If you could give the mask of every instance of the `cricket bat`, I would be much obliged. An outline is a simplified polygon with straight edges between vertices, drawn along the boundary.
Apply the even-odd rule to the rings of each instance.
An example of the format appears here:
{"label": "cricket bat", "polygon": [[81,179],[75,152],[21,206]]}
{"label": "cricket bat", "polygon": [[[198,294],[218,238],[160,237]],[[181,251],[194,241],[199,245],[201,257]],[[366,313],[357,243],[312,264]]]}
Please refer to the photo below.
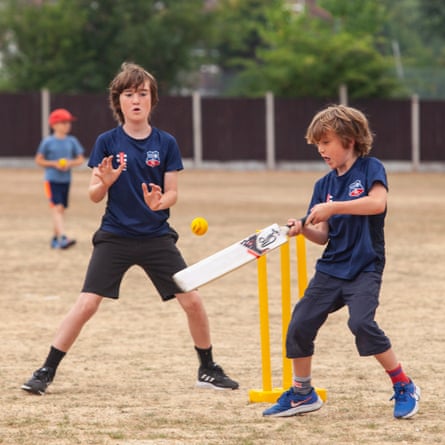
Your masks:
{"label": "cricket bat", "polygon": [[213,281],[221,277],[230,272],[235,270],[284,244],[288,239],[287,234],[290,227],[273,224],[226,248],[215,253],[180,271],[173,275],[173,278],[176,283],[184,292],[188,292]]}

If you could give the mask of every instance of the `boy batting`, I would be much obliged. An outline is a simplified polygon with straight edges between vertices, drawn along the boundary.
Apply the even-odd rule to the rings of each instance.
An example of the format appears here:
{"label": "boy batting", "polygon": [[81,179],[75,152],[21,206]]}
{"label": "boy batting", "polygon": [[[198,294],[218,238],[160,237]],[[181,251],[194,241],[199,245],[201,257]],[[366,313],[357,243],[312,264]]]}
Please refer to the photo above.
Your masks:
{"label": "boy batting", "polygon": [[346,305],[349,312],[348,326],[355,339],[356,347],[360,356],[374,356],[386,372],[393,384],[394,418],[411,418],[418,410],[420,389],[404,371],[396,356],[389,339],[375,321],[385,260],[384,224],[386,213],[388,185],[384,167],[378,159],[368,156],[373,139],[366,117],[357,109],[340,105],[329,107],[315,115],[307,130],[306,139],[311,144],[315,144],[321,157],[332,170],[316,182],[305,222],[292,218],[288,219],[290,237],[301,234],[314,243],[327,246],[317,262],[315,274],[309,284],[302,299],[296,304],[288,328],[286,342],[287,357],[292,359],[294,376],[292,387],[280,396],[277,403],[263,412],[263,416],[285,417],[320,409],[323,403],[311,385],[311,368],[314,351],[314,341],[319,330],[331,313]]}

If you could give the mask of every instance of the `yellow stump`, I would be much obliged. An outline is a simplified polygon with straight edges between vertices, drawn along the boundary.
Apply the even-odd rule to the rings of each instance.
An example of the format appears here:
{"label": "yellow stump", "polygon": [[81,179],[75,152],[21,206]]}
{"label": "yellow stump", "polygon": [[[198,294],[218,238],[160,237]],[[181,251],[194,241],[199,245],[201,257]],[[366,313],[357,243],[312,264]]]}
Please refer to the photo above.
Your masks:
{"label": "yellow stump", "polygon": [[299,288],[299,299],[303,296],[308,283],[307,274],[306,251],[305,239],[303,235],[298,235],[296,238],[297,262],[298,290]]}
{"label": "yellow stump", "polygon": [[260,326],[260,335],[262,358],[262,367],[263,371],[262,376],[263,389],[266,391],[270,391],[272,386],[271,379],[270,345],[269,328],[268,294],[267,267],[266,255],[258,258],[257,265],[258,263],[258,284],[259,304]]}
{"label": "yellow stump", "polygon": [[[282,314],[282,342],[283,370],[282,381],[283,387],[272,388],[272,381],[270,351],[269,320],[268,297],[267,262],[266,256],[259,257],[257,261],[258,275],[258,284],[260,327],[260,333],[262,364],[262,389],[253,389],[249,390],[249,402],[261,402],[274,403],[281,394],[292,385],[292,373],[291,360],[286,357],[286,343],[287,328],[289,324],[291,316],[291,294],[290,259],[290,248],[289,241],[280,247],[281,284]],[[300,234],[296,239],[297,266],[298,286],[299,298],[302,297],[307,286],[307,272],[305,238]],[[327,397],[327,391],[323,388],[314,388],[322,400],[326,403]]]}
{"label": "yellow stump", "polygon": [[286,356],[286,343],[287,329],[290,322],[291,314],[291,294],[290,261],[290,245],[289,242],[281,246],[280,251],[281,256],[280,260],[281,270],[281,285],[282,317],[282,350],[283,366],[282,364],[283,372],[282,383],[284,388],[290,387],[292,383],[292,368],[291,361]]}

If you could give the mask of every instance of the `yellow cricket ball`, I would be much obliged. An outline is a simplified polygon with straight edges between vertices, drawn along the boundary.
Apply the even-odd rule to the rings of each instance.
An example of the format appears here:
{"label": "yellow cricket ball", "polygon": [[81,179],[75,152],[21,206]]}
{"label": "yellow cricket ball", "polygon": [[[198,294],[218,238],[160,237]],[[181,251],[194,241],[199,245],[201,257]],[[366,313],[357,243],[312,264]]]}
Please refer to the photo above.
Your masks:
{"label": "yellow cricket ball", "polygon": [[67,165],[67,159],[63,158],[60,158],[58,161],[59,166],[62,167],[66,167]]}
{"label": "yellow cricket ball", "polygon": [[208,228],[208,223],[206,219],[202,217],[197,217],[192,220],[191,225],[191,229],[194,234],[200,236],[204,235],[207,232]]}

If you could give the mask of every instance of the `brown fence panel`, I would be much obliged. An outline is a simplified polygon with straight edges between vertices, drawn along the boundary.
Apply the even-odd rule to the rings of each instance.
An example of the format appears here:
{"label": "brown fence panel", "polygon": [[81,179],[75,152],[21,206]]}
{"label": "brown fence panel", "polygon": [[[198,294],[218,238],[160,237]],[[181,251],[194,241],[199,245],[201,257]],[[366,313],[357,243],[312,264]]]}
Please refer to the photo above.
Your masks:
{"label": "brown fence panel", "polygon": [[411,139],[411,100],[390,100],[376,99],[374,100],[366,100],[356,101],[350,104],[361,110],[367,117],[370,123],[371,129],[375,136],[373,147],[371,155],[383,160],[410,161],[412,148]]}
{"label": "brown fence panel", "polygon": [[34,156],[41,138],[40,101],[40,93],[22,93],[14,94],[2,93],[0,96],[0,132],[1,136],[0,151],[0,156],[9,157],[27,157]]}
{"label": "brown fence panel", "polygon": [[[108,103],[108,94],[90,94],[68,95],[58,94],[51,97],[51,109],[61,107],[68,108],[74,115],[78,117],[78,121],[73,124],[72,134],[79,138],[89,155],[98,135],[103,132],[115,127],[118,123],[114,119]],[[177,139],[184,157],[192,156],[193,150],[193,140],[191,98],[187,97],[161,97],[158,106],[154,111],[152,118],[152,123],[159,128],[172,133]]]}
{"label": "brown fence panel", "polygon": [[[202,123],[203,161],[253,161],[266,162],[265,99],[202,97],[201,101]],[[372,154],[382,160],[411,161],[412,144],[411,139],[411,100],[388,100],[374,99],[354,101],[350,104],[360,109],[368,116],[375,138]],[[0,93],[0,132],[2,139],[0,146],[0,157],[33,157],[41,138],[41,114],[40,92],[30,93]],[[315,113],[326,106],[330,102],[314,99],[296,99],[274,98],[276,162],[292,162],[318,160],[318,152],[307,145],[304,136],[309,123]],[[72,134],[79,138],[88,156],[98,135],[116,125],[108,105],[107,94],[51,94],[50,109],[62,107],[69,109],[79,120],[73,124]],[[163,96],[153,114],[153,125],[172,133],[177,139],[184,158],[193,158],[193,97]],[[420,100],[420,160],[424,162],[445,162],[445,101]]]}
{"label": "brown fence panel", "polygon": [[154,111],[152,118],[153,125],[172,134],[176,139],[179,145],[181,153],[184,158],[193,158],[193,120],[192,97],[170,96],[161,96],[157,106]]}
{"label": "brown fence panel", "polygon": [[327,105],[325,101],[314,99],[293,99],[275,98],[275,131],[276,159],[278,162],[283,161],[295,162],[296,161],[307,161],[320,160],[318,153],[314,146],[308,145],[305,139],[306,130],[312,119],[315,114]]}
{"label": "brown fence panel", "polygon": [[420,140],[421,154],[420,161],[425,161],[429,162],[438,161],[445,161],[445,102],[443,101],[422,100],[420,103]]}
{"label": "brown fence panel", "polygon": [[266,156],[265,125],[265,99],[223,98],[202,98],[202,123],[203,161],[259,161],[264,162]]}
{"label": "brown fence panel", "polygon": [[73,123],[71,134],[77,137],[85,149],[86,157],[90,154],[97,137],[101,133],[110,129],[117,125],[116,121],[113,118],[112,113],[108,105],[108,99],[107,94],[78,94],[74,95],[58,94],[51,94],[50,105],[50,111],[56,108],[66,108],[77,117],[77,121]]}

